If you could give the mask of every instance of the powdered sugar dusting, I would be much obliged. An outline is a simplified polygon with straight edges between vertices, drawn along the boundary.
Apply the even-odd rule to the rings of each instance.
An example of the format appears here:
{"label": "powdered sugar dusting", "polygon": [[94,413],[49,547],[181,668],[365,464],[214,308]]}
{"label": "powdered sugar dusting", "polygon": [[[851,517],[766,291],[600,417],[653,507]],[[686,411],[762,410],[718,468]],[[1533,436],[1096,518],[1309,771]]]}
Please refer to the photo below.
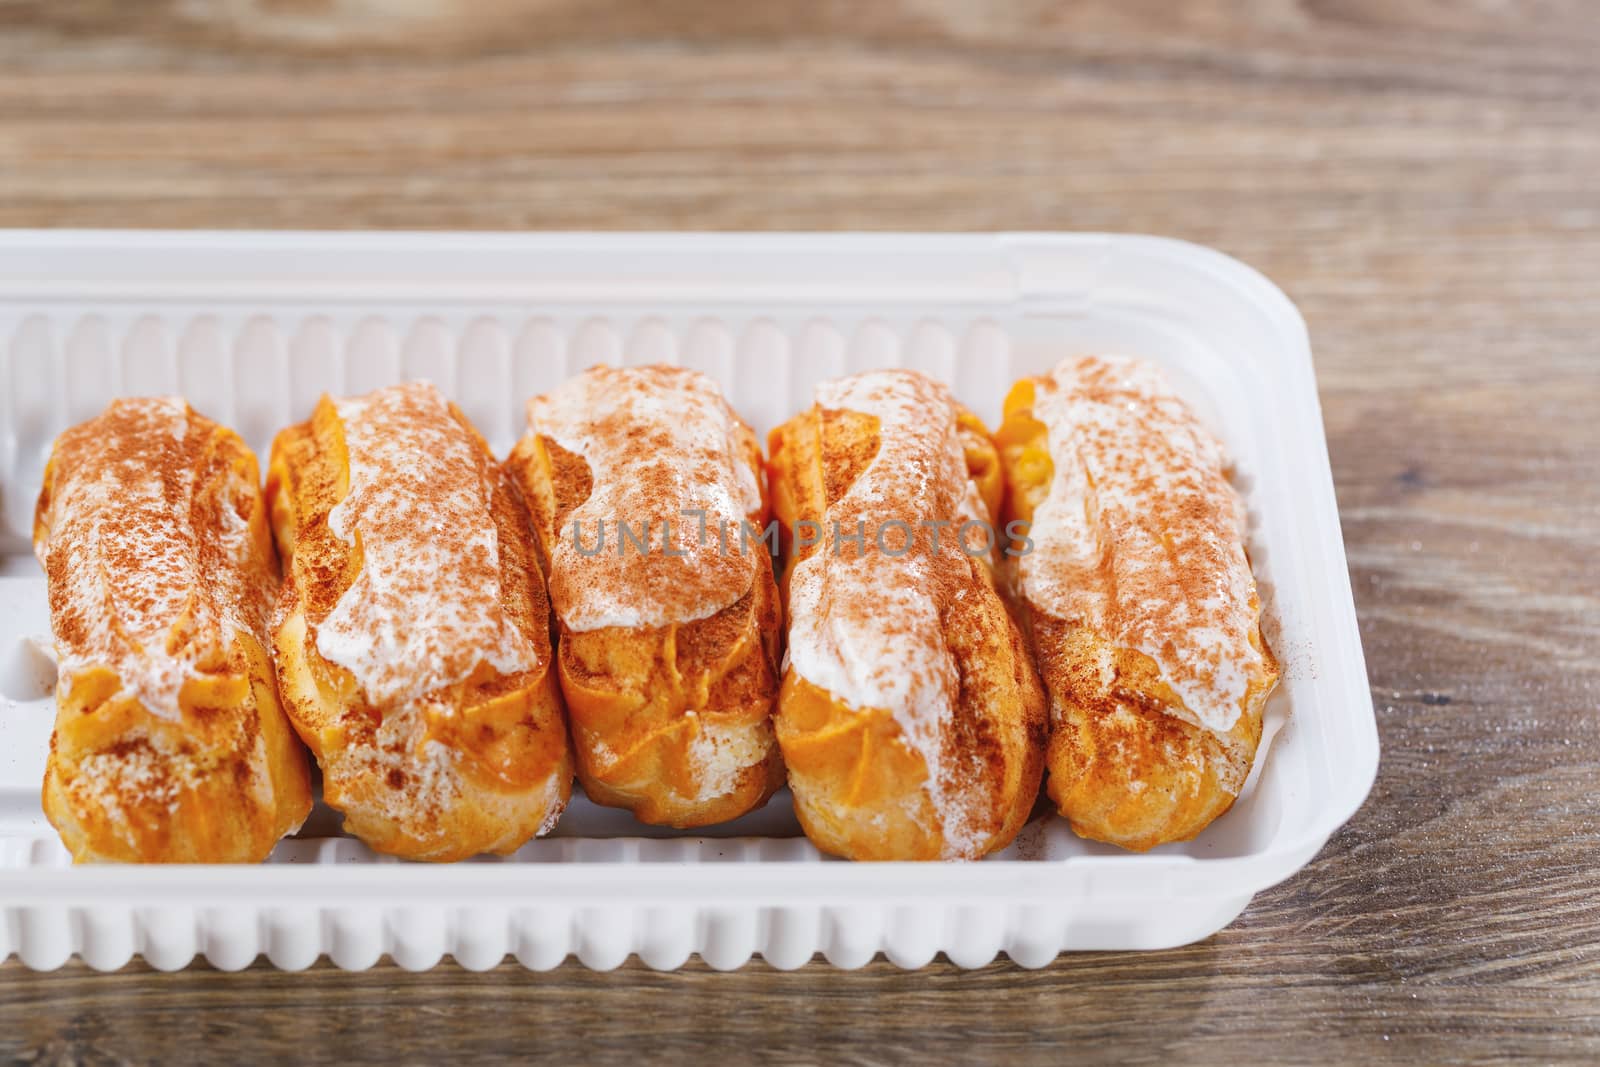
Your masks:
{"label": "powdered sugar dusting", "polygon": [[[588,497],[562,517],[550,545],[549,592],[554,609],[569,631],[584,632],[611,627],[654,627],[709,618],[749,592],[756,573],[748,552],[765,550],[755,543],[742,551],[740,523],[759,519],[762,509],[760,486],[742,443],[753,438],[710,378],[695,371],[669,366],[614,368],[594,367],[526,405],[529,431],[584,459],[593,485]],[[628,526],[647,548],[621,542],[620,523]]]}
{"label": "powdered sugar dusting", "polygon": [[140,743],[126,744],[116,752],[90,752],[77,760],[77,773],[72,776],[67,788],[83,802],[80,807],[97,808],[114,816],[106,821],[107,825],[127,832],[137,825],[137,811],[158,808],[175,811],[182,793],[197,786],[192,761],[171,758],[170,753],[158,752],[145,737],[138,736]]}
{"label": "powdered sugar dusting", "polygon": [[34,548],[48,575],[53,630],[59,661],[59,693],[66,694],[79,673],[98,666],[115,671],[123,687],[155,715],[179,719],[179,693],[184,682],[202,671],[221,669],[239,628],[262,635],[272,590],[245,516],[260,505],[258,485],[237,475],[225,455],[210,462],[204,452],[220,428],[192,411],[181,397],[116,400],[103,414],[60,435],[53,456],[52,479],[40,518],[44,531]]}
{"label": "powdered sugar dusting", "polygon": [[466,679],[483,662],[506,674],[539,668],[539,652],[502,607],[498,533],[491,511],[497,468],[477,439],[453,417],[442,395],[428,382],[409,382],[336,403],[349,456],[350,491],[328,515],[329,530],[349,544],[359,544],[365,561],[360,574],[317,627],[316,646],[322,657],[349,670],[376,708],[391,708]]}
{"label": "powdered sugar dusting", "polygon": [[766,761],[775,743],[770,718],[728,724],[701,714],[698,732],[688,745],[687,752],[700,787],[696,801],[704,802],[733,793],[746,769]]}
{"label": "powdered sugar dusting", "polygon": [[415,823],[414,830],[425,831],[435,813],[451,810],[459,798],[462,787],[461,754],[451,746],[433,739],[414,740],[417,730],[414,720],[424,717],[420,710],[411,710],[404,714],[387,716],[370,742],[350,746],[337,758],[351,765],[366,765],[368,779],[379,782],[392,774],[403,775],[405,784],[404,804],[389,804],[384,809],[385,816],[398,821]]}
{"label": "powdered sugar dusting", "polygon": [[[825,383],[816,390],[819,408],[861,413],[879,419],[879,450],[842,496],[830,502],[822,522],[825,540],[797,564],[791,576],[789,662],[799,675],[854,708],[879,708],[892,713],[907,744],[921,755],[929,773],[926,789],[941,822],[947,853],[970,856],[981,850],[981,798],[966,799],[959,783],[976,779],[943,757],[943,737],[953,718],[961,681],[941,628],[943,599],[959,594],[971,572],[955,534],[962,520],[983,514],[981,501],[968,475],[953,398],[944,386],[915,372],[873,371]],[[911,523],[915,532],[908,551],[896,557],[881,552],[874,535],[888,519]],[[862,528],[867,531],[861,550],[835,536]],[[922,521],[949,523],[937,545]]]}
{"label": "powdered sugar dusting", "polygon": [[1096,627],[1117,644],[1149,655],[1185,707],[1174,712],[1206,729],[1225,734],[1237,722],[1251,676],[1264,669],[1263,657],[1248,640],[1258,615],[1254,582],[1243,548],[1245,520],[1242,502],[1226,477],[1227,459],[1221,444],[1199,422],[1155,366],[1126,358],[1082,357],[1065,360],[1048,376],[1037,380],[1033,414],[1046,428],[1054,472],[1049,494],[1032,516],[1033,551],[1019,559],[1020,589],[1036,608],[1069,622]]}
{"label": "powdered sugar dusting", "polygon": [[498,842],[478,841],[497,849],[520,841],[513,835],[525,832],[531,814],[538,813],[541,820],[535,837],[553,830],[566,804],[561,797],[564,781],[560,774],[547,775],[542,784],[514,790],[485,785],[461,746],[431,737],[429,722],[453,713],[444,702],[426,697],[386,713],[374,731],[323,756],[324,788],[330,803],[346,813],[359,837],[380,826],[411,841],[400,854],[415,858],[432,858],[458,848],[463,825],[479,824],[496,827],[503,836]]}
{"label": "powdered sugar dusting", "polygon": [[544,801],[546,815],[533,837],[542,838],[551,833],[558,823],[567,805],[561,795],[562,782],[559,776],[552,775],[549,780]]}

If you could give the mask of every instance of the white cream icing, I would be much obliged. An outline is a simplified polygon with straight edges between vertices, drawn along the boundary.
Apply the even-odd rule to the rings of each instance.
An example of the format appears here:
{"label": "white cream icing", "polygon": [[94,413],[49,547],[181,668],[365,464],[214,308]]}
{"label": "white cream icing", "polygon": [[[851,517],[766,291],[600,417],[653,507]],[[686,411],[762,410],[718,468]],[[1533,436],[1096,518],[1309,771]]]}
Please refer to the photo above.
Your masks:
{"label": "white cream icing", "polygon": [[[752,534],[748,544],[741,540],[741,523],[758,521],[762,510],[760,484],[739,442],[747,431],[709,376],[670,366],[619,368],[594,367],[546,395],[533,398],[527,404],[528,431],[585,460],[592,480],[590,496],[564,517],[548,550],[550,598],[567,630],[585,632],[612,627],[646,628],[709,618],[747,594],[756,574],[750,553],[765,551]],[[620,539],[619,522],[638,533],[648,525],[647,551]],[[672,554],[668,554],[662,524],[670,526]]]}
{"label": "white cream icing", "polygon": [[491,508],[498,470],[477,439],[454,419],[441,393],[427,382],[409,382],[336,403],[349,457],[349,492],[329,513],[328,528],[348,544],[360,543],[364,561],[360,573],[316,629],[316,648],[325,659],[350,671],[375,707],[395,707],[466,679],[482,662],[507,675],[540,667],[538,651],[501,605],[499,534]]}
{"label": "white cream icing", "polygon": [[1242,501],[1227,479],[1227,455],[1153,364],[1124,358],[1080,357],[1065,360],[1037,383],[1032,415],[1045,426],[1054,471],[1049,493],[1034,513],[1030,534],[1034,550],[1018,559],[1019,589],[1035,607],[1063,620],[1100,629],[1116,644],[1149,655],[1184,706],[1174,712],[1206,729],[1225,734],[1236,724],[1250,679],[1262,669],[1262,655],[1248,640],[1256,622],[1255,585],[1244,550],[1245,518]]}
{"label": "white cream icing", "polygon": [[[935,575],[938,553],[962,553],[957,537],[961,522],[982,515],[982,501],[968,474],[953,401],[945,386],[910,371],[872,371],[824,383],[815,390],[819,408],[857,412],[879,421],[879,448],[860,475],[826,510],[822,542],[795,566],[790,578],[789,664],[803,678],[855,709],[884,709],[892,713],[906,743],[922,757],[929,773],[926,786],[950,855],[975,855],[981,844],[972,804],[960,794],[959,777],[942,752],[944,732],[952,721],[960,687],[957,667],[943,636]],[[919,533],[910,552],[895,557],[877,551],[876,532],[891,519],[917,527],[924,521],[950,521],[936,552],[930,535]],[[867,552],[835,540],[834,522],[847,535],[865,524]],[[898,535],[890,534],[887,544],[898,547]]]}
{"label": "white cream icing", "polygon": [[[58,666],[58,691],[64,698],[81,672],[98,666],[113,670],[127,691],[152,713],[172,720],[180,717],[179,693],[185,681],[197,675],[196,659],[229,648],[238,629],[262,635],[271,591],[263,578],[248,524],[237,511],[260,505],[258,487],[233,478],[222,490],[219,522],[214,530],[196,530],[192,511],[200,475],[188,436],[193,413],[181,397],[117,399],[102,416],[66,431],[57,442],[47,535],[35,548],[39,560],[53,576],[50,593]],[[185,636],[168,652],[175,627],[182,624]]]}

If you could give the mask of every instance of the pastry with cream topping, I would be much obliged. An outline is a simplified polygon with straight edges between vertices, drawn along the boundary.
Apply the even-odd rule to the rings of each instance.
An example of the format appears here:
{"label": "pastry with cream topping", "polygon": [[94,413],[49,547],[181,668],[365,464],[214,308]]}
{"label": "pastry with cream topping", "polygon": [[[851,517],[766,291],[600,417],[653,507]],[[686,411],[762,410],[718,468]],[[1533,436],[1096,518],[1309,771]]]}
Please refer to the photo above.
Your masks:
{"label": "pastry with cream topping", "polygon": [[672,366],[611,368],[600,365],[527,402],[528,430],[507,461],[530,507],[549,576],[551,598],[560,629],[559,674],[569,708],[579,779],[592,801],[628,809],[644,822],[691,828],[731,819],[764,804],[784,779],[770,718],[777,689],[781,615],[768,546],[761,541],[767,517],[758,440],[707,376]]}
{"label": "pastry with cream topping", "polygon": [[43,785],[43,809],[76,861],[219,863],[261,861],[310,814],[311,798],[307,757],[280,708],[267,642],[267,621],[278,574],[255,457],[236,433],[194,412],[181,398],[117,399],[101,415],[63,433],[55,443],[35,513],[34,547],[47,573],[51,621],[58,661],[58,714]]}
{"label": "pastry with cream topping", "polygon": [[1277,665],[1261,634],[1259,600],[1244,545],[1246,518],[1242,501],[1228,480],[1226,453],[1153,365],[1132,360],[1085,356],[1065,360],[1047,375],[1021,380],[1011,391],[997,438],[1007,477],[1006,519],[1027,524],[1031,550],[1017,554],[1011,576],[1050,699],[1053,734],[1048,755],[1050,795],[1079,835],[1137,850],[1193,837],[1231,806],[1250,770],[1261,735],[1263,707],[1277,679]]}
{"label": "pastry with cream topping", "polygon": [[411,859],[447,862],[484,852],[507,853],[552,827],[570,797],[572,768],[563,709],[552,666],[549,604],[523,502],[481,436],[460,411],[427,382],[408,382],[351,399],[322,398],[309,421],[280,432],[272,448],[268,484],[274,530],[286,572],[273,636],[285,709],[322,768],[324,800],[345,815],[345,828],[375,850]]}
{"label": "pastry with cream topping", "polygon": [[812,408],[771,433],[769,468],[775,511],[791,534],[785,582],[790,651],[776,721],[799,821],[812,841],[826,852],[861,860],[975,859],[1008,845],[1020,830],[1035,803],[1043,768],[1046,702],[1025,644],[995,587],[991,566],[1001,482],[998,455],[983,425],[939,383],[912,371],[882,369],[820,385]]}

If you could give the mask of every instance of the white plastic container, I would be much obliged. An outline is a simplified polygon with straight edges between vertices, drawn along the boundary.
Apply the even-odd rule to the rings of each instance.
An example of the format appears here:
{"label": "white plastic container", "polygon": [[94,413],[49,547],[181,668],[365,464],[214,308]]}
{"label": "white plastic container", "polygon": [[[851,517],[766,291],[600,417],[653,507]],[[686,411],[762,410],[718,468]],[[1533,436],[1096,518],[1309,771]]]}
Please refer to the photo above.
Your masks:
{"label": "white plastic container", "polygon": [[[921,967],[943,950],[958,966],[978,967],[1002,952],[1032,967],[1067,949],[1159,948],[1204,938],[1232,921],[1256,893],[1301,869],[1362,803],[1376,774],[1378,749],[1304,325],[1286,296],[1249,268],[1207,249],[1169,240],[1109,235],[568,235],[0,232],[0,960],[15,951],[32,968],[56,968],[76,952],[95,968],[117,968],[138,952],[159,968],[183,967],[199,951],[220,968],[245,967],[261,952],[281,968],[303,968],[325,952],[342,968],[367,968],[387,952],[405,968],[428,968],[448,952],[468,968],[492,967],[510,953],[530,968],[551,968],[572,953],[590,968],[614,968],[633,952],[653,968],[675,968],[697,951],[715,968],[737,968],[757,952],[776,967],[798,967],[819,951],[839,967],[859,967],[880,950],[901,967]],[[263,867],[73,867],[40,811],[39,786],[53,715],[44,580],[28,549],[33,502],[53,435],[120,395],[184,392],[200,411],[240,430],[263,457],[274,431],[307,415],[321,390],[356,393],[405,377],[429,377],[455,398],[503,455],[521,430],[523,399],[594,363],[676,361],[711,372],[761,433],[807,404],[815,381],[870,366],[907,365],[936,374],[993,426],[1009,383],[1075,351],[1134,354],[1164,364],[1232,451],[1252,517],[1250,546],[1284,680],[1268,709],[1268,743],[1239,803],[1195,841],[1135,855],[1080,840],[1043,805],[1011,849],[973,864],[857,864],[823,859],[800,834],[784,793],[759,812],[703,834],[664,832],[578,798],[554,832],[508,859],[425,867],[373,856],[323,809]]]}

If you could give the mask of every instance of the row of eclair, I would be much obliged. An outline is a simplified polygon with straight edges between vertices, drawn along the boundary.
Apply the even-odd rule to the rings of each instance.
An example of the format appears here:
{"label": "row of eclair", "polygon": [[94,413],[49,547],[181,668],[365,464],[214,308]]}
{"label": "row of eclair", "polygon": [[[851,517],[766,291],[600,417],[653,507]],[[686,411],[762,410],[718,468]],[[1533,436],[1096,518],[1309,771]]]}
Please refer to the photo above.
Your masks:
{"label": "row of eclair", "polygon": [[1137,850],[1194,836],[1234,802],[1256,753],[1265,701],[1277,678],[1244,545],[1245,515],[1220,446],[1150,364],[1083,356],[1015,385],[995,436],[938,382],[908,370],[871,371],[822,384],[810,409],[772,431],[767,453],[707,376],[676,367],[594,368],[527,404],[528,431],[502,464],[460,411],[424,382],[319,403],[310,420],[278,434],[262,492],[255,458],[237,435],[173,399],[124,399],[57,439],[36,511],[35,549],[46,570],[59,669],[57,719],[42,793],[46,813],[77,861],[258,862],[310,813],[309,750],[347,830],[378,851],[428,861],[510,851],[556,825],[577,776],[589,798],[652,823],[694,828],[759,808],[787,780],[803,830],[821,850],[858,860],[975,859],[1008,845],[1032,811],[1046,767],[1051,797],[1079,834]]}

